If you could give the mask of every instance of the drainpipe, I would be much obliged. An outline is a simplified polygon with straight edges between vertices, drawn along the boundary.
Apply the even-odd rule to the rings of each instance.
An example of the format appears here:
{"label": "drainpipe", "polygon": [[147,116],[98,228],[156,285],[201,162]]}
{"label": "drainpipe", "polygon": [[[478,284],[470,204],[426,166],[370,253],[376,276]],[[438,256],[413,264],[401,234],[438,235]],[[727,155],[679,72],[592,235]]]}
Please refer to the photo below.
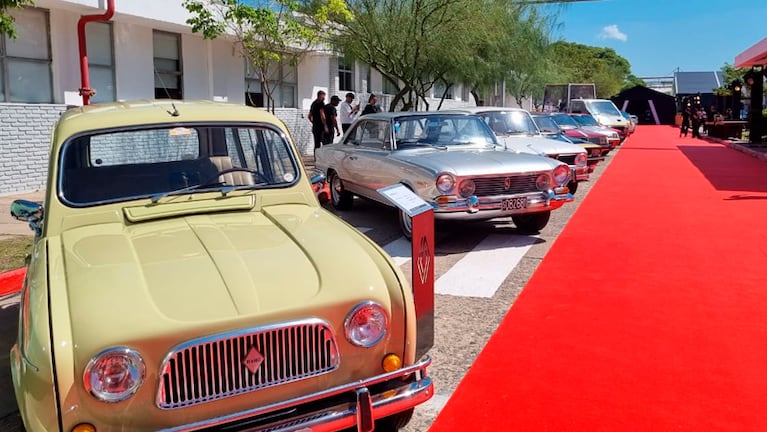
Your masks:
{"label": "drainpipe", "polygon": [[113,16],[115,9],[115,0],[107,0],[107,9],[103,14],[87,15],[80,16],[77,29],[79,50],[80,62],[81,85],[79,92],[83,99],[83,105],[89,105],[91,97],[95,95],[95,91],[90,86],[85,29],[86,24],[90,22],[105,21],[109,21]]}

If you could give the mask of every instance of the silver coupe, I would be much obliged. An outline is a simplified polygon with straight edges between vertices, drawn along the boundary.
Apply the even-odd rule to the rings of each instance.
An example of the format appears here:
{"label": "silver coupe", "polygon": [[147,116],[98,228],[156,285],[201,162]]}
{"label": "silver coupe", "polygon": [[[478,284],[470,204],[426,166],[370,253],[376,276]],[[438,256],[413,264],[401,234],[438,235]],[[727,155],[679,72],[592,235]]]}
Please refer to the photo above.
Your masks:
{"label": "silver coupe", "polygon": [[[568,164],[546,157],[508,152],[499,143],[491,130],[479,116],[461,113],[428,112],[412,113],[399,112],[371,114],[358,118],[339,143],[324,146],[315,153],[316,167],[326,172],[330,185],[331,202],[337,210],[351,209],[354,194],[391,205],[377,190],[401,182],[433,207],[436,219],[486,220],[510,215],[519,232],[535,233],[546,227],[552,211],[573,199],[566,186],[572,177]],[[405,235],[411,236],[411,222],[406,213],[400,211],[400,224]]]}

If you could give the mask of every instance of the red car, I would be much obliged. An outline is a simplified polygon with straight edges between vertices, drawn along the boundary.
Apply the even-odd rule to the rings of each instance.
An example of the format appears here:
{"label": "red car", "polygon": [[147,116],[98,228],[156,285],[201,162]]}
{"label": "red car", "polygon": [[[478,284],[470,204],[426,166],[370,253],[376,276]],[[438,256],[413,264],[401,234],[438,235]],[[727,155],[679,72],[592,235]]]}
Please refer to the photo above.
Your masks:
{"label": "red car", "polygon": [[602,148],[602,156],[607,155],[612,148],[606,136],[603,134],[582,129],[567,113],[551,113],[545,115],[551,118],[560,129],[564,135],[570,138],[582,139],[592,143],[600,145]]}

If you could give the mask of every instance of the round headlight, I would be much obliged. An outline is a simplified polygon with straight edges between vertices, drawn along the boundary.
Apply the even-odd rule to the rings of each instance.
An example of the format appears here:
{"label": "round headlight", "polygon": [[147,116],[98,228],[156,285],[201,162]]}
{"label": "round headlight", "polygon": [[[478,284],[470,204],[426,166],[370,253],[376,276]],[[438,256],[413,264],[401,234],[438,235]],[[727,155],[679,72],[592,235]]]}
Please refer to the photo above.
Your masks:
{"label": "round headlight", "polygon": [[537,177],[536,182],[536,188],[541,191],[546,191],[550,189],[551,189],[551,180],[549,175],[547,174],[541,174]]}
{"label": "round headlight", "polygon": [[348,315],[344,323],[346,338],[353,344],[364,348],[372,347],[383,339],[387,332],[388,324],[388,315],[382,306],[377,303],[371,301],[360,304],[354,307]]}
{"label": "round headlight", "polygon": [[119,402],[128,398],[134,394],[142,384],[145,376],[145,364],[139,353],[127,347],[114,347],[101,352],[91,359],[84,372],[84,387],[96,398],[105,402]]}
{"label": "round headlight", "polygon": [[439,192],[444,193],[448,193],[452,191],[455,186],[456,181],[454,177],[450,174],[442,174],[437,177],[436,183],[436,187]]}
{"label": "round headlight", "polygon": [[563,185],[569,182],[570,178],[570,168],[564,164],[557,167],[554,171],[554,180],[557,185]]}
{"label": "round headlight", "polygon": [[578,167],[583,167],[587,165],[588,157],[586,153],[580,153],[576,155],[575,162],[575,166]]}
{"label": "round headlight", "polygon": [[474,194],[476,186],[474,181],[470,179],[466,179],[460,183],[459,192],[461,196],[467,198]]}

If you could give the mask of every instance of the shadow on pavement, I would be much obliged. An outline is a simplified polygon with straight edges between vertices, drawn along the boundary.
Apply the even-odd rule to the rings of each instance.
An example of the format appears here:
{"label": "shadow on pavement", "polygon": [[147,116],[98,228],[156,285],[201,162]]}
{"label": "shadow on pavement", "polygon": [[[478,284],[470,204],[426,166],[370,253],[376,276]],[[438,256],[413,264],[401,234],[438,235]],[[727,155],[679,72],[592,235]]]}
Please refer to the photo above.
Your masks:
{"label": "shadow on pavement", "polygon": [[[724,191],[739,191],[763,193],[767,193],[767,182],[764,181],[764,177],[767,173],[767,166],[762,162],[723,146],[711,146],[679,145],[679,149],[700,171],[717,190]],[[732,169],[736,166],[742,166],[744,169]]]}
{"label": "shadow on pavement", "polygon": [[14,428],[19,422],[17,405],[15,399],[10,371],[10,350],[16,339],[18,326],[18,296],[12,296],[10,297],[0,298],[0,325],[2,329],[0,333],[0,430],[4,431],[19,430]]}

